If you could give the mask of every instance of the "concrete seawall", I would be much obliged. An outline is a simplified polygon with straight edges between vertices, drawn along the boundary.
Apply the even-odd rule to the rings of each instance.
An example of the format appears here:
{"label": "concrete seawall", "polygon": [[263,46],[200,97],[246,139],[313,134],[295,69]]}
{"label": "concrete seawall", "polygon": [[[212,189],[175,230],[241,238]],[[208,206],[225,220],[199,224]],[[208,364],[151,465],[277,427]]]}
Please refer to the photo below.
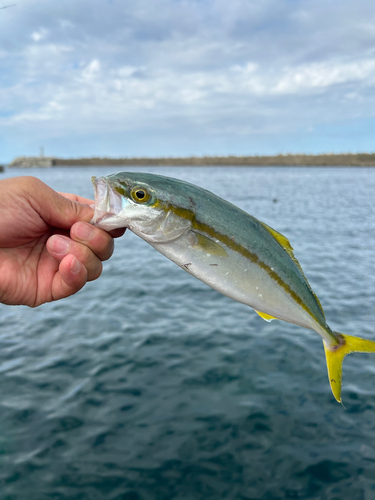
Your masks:
{"label": "concrete seawall", "polygon": [[50,157],[18,157],[8,166],[12,168],[23,168],[38,167],[47,168],[55,166],[102,166],[106,165],[121,166],[235,166],[346,166],[371,167],[375,166],[375,154],[363,153],[357,154],[334,154],[308,155],[298,154],[267,156],[238,156],[216,157],[212,156],[204,157],[191,157],[173,158],[169,157],[159,158],[88,158],[66,159]]}

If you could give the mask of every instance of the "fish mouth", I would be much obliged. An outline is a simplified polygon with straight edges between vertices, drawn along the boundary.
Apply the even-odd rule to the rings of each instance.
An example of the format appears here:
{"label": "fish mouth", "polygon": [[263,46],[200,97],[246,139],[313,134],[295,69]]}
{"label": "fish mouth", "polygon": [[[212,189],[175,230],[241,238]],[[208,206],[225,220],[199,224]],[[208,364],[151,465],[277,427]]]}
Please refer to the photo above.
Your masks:
{"label": "fish mouth", "polygon": [[90,223],[103,229],[108,230],[127,226],[123,219],[120,219],[119,215],[128,201],[122,196],[114,190],[105,177],[97,177],[93,176],[91,179],[94,187],[95,198],[94,209],[94,214]]}

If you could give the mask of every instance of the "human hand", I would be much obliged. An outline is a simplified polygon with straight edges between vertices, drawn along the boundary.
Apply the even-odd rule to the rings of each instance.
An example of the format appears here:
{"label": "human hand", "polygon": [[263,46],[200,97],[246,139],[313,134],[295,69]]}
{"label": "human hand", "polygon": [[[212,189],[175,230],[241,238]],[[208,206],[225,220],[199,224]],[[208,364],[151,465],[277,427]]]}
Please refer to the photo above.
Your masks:
{"label": "human hand", "polygon": [[86,282],[97,279],[102,272],[102,261],[106,260],[112,255],[114,246],[113,238],[124,234],[125,228],[108,233],[88,223],[94,214],[89,205],[94,201],[71,194],[59,194],[41,181],[33,177],[19,177],[0,180],[0,302],[11,305],[27,305],[33,307],[70,296],[82,288]]}

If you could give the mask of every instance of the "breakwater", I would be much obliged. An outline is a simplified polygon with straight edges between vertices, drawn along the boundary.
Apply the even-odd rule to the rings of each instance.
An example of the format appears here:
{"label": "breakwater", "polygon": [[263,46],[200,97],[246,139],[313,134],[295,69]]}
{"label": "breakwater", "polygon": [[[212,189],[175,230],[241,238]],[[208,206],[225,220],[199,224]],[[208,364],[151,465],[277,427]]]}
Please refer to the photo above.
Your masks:
{"label": "breakwater", "polygon": [[38,167],[71,166],[101,166],[106,165],[139,166],[258,166],[371,166],[375,166],[375,153],[349,153],[347,154],[321,154],[317,155],[299,154],[284,154],[268,156],[216,156],[166,157],[155,158],[143,157],[115,158],[102,157],[82,158],[31,157],[18,157],[9,164],[9,167],[19,168]]}

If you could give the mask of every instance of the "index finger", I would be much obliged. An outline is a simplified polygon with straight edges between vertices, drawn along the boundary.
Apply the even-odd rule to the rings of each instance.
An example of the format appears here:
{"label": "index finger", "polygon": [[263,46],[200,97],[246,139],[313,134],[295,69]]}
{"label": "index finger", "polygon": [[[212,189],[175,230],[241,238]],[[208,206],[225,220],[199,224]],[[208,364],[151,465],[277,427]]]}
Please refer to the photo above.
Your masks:
{"label": "index finger", "polygon": [[[76,201],[80,203],[90,205],[90,206],[94,204],[94,200],[92,200],[70,193],[66,193],[60,192],[58,193],[72,201]],[[113,237],[111,238],[116,238],[120,237],[125,233],[126,229],[125,227],[123,228],[119,228],[108,231],[105,232],[107,232]]]}

